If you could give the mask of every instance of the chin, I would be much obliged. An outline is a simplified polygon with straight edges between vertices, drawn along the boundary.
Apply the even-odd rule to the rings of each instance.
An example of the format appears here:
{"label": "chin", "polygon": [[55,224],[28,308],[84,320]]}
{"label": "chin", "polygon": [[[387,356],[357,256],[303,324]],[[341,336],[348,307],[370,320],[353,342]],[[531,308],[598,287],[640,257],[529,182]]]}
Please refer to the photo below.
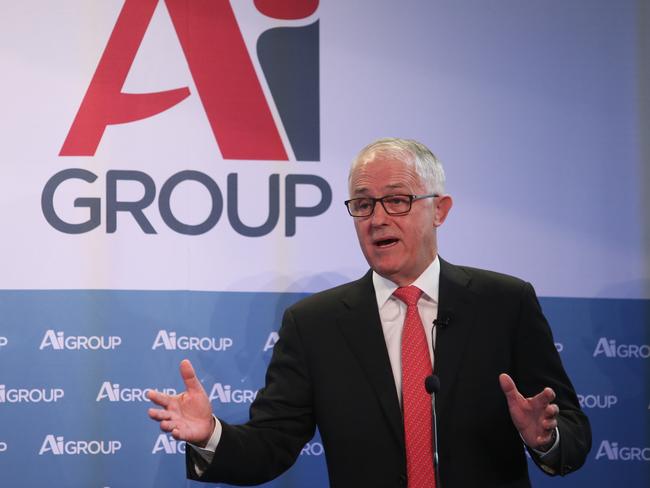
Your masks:
{"label": "chin", "polygon": [[372,269],[380,275],[388,279],[392,279],[392,277],[399,273],[399,269],[395,267],[378,264],[379,265],[372,266],[371,265]]}

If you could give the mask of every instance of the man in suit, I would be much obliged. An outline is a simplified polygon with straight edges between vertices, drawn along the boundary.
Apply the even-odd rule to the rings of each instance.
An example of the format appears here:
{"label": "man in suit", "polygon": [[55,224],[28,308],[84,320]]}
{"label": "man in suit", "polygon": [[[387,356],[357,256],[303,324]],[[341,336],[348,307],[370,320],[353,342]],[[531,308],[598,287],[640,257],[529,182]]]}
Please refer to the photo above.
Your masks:
{"label": "man in suit", "polygon": [[[519,279],[487,271],[451,265],[438,256],[436,231],[451,210],[452,198],[444,192],[444,171],[429,149],[412,140],[382,139],[364,148],[352,165],[349,178],[350,199],[346,204],[355,226],[360,245],[371,270],[359,280],[308,297],[286,310],[264,385],[251,407],[251,420],[243,425],[229,425],[213,416],[208,398],[187,359],[179,366],[187,391],[174,397],[151,391],[150,399],[161,407],[149,409],[149,415],[160,423],[161,429],[194,446],[186,451],[189,478],[235,484],[258,484],[276,477],[294,463],[300,451],[318,426],[324,446],[331,487],[422,487],[436,484],[432,458],[433,430],[431,400],[424,388],[424,378],[434,371],[441,384],[435,400],[438,423],[438,485],[446,487],[530,487],[524,448],[546,473],[564,475],[582,466],[591,444],[590,427],[563,368],[550,331],[531,285]],[[416,295],[413,299],[403,297],[406,292]]]}

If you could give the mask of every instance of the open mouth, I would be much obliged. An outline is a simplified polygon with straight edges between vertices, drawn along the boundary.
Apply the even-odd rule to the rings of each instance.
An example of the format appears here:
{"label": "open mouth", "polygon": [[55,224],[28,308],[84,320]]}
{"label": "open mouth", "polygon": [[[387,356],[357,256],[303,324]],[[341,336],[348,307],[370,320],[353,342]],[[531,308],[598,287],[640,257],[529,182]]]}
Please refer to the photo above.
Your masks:
{"label": "open mouth", "polygon": [[386,239],[378,240],[374,242],[374,245],[380,248],[386,248],[396,244],[399,240],[395,238],[388,238]]}

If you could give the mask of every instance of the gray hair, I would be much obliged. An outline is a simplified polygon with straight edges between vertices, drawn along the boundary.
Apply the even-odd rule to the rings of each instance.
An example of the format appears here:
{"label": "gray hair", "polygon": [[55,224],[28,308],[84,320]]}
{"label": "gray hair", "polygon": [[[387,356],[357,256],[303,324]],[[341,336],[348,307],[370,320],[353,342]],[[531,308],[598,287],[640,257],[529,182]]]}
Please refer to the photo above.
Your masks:
{"label": "gray hair", "polygon": [[422,180],[427,192],[440,195],[444,194],[445,174],[441,163],[427,147],[415,140],[395,138],[383,138],[371,143],[363,148],[351,165],[348,179],[349,183],[355,169],[361,164],[371,161],[379,156],[385,156],[414,165],[416,172]]}

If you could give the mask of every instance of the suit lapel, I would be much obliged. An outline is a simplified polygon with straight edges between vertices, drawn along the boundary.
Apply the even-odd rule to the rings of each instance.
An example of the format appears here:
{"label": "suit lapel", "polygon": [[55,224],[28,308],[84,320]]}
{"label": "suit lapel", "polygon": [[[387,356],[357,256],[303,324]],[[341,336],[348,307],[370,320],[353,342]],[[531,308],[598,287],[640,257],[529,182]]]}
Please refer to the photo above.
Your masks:
{"label": "suit lapel", "polygon": [[450,318],[449,325],[437,331],[435,360],[435,369],[440,381],[440,393],[437,398],[438,411],[445,412],[464,352],[468,337],[476,322],[475,317],[476,311],[474,294],[470,289],[470,276],[463,270],[440,259],[439,305],[438,314],[447,314]]}
{"label": "suit lapel", "polygon": [[[379,402],[399,444],[404,446],[404,434],[402,416],[378,311],[372,280],[372,275],[370,270],[349,292],[343,300],[344,310],[337,320],[342,333],[376,393]],[[448,326],[437,331],[435,362],[436,373],[440,379],[440,393],[436,396],[439,413],[445,411],[454,385],[467,340],[476,322],[475,317],[476,309],[474,305],[475,297],[470,288],[470,277],[465,271],[440,259],[441,267],[439,289],[439,314],[447,313],[452,317]]]}
{"label": "suit lapel", "polygon": [[343,300],[345,310],[338,320],[338,324],[351,349],[367,376],[369,382],[377,394],[378,400],[400,445],[404,446],[404,437],[402,416],[396,392],[396,388],[380,321],[372,279],[372,272],[370,271],[358,282],[358,286],[352,288]]}

